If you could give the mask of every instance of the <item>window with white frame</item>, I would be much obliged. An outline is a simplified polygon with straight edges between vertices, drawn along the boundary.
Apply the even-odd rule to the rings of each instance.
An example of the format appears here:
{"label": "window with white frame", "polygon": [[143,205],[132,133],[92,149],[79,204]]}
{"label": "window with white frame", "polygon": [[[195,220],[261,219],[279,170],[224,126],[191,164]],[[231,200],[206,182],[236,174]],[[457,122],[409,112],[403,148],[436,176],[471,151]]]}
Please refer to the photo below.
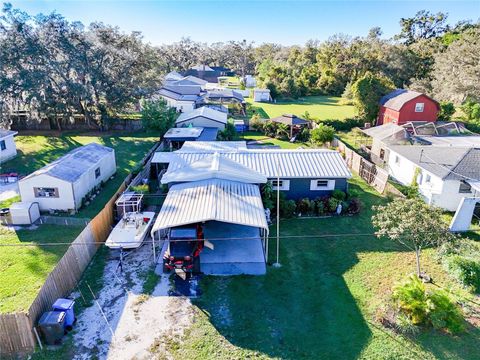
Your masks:
{"label": "window with white frame", "polygon": [[424,110],[424,103],[416,103],[415,106],[415,112],[423,112]]}
{"label": "window with white frame", "polygon": [[49,197],[58,198],[59,196],[58,192],[58,188],[42,187],[34,187],[34,193],[36,198],[44,198]]}
{"label": "window with white frame", "polygon": [[96,168],[95,171],[95,178],[99,178],[101,174],[100,168]]}
{"label": "window with white frame", "polygon": [[327,190],[333,190],[335,187],[335,180],[321,179],[315,179],[310,181],[310,190],[316,191]]}
{"label": "window with white frame", "polygon": [[282,190],[284,191],[289,190],[290,181],[289,180],[281,179],[272,179],[271,182],[273,191],[274,190]]}

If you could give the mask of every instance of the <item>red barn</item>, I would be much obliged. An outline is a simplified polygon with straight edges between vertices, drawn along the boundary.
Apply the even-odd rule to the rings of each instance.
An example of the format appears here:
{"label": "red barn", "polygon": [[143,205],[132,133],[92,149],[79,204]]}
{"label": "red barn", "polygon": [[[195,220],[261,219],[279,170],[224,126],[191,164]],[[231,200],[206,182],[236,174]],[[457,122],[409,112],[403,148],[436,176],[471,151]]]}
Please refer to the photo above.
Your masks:
{"label": "red barn", "polygon": [[426,95],[418,92],[402,89],[398,89],[381,98],[380,103],[380,108],[377,121],[377,125],[392,123],[400,125],[413,121],[435,122],[440,108],[439,103]]}

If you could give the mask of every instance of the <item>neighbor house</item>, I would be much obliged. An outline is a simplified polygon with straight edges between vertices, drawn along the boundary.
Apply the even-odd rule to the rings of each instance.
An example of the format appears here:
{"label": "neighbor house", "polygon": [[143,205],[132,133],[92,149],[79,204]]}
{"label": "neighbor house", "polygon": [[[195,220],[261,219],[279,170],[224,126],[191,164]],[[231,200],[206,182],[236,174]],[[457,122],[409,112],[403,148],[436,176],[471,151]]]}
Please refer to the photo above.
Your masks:
{"label": "neighbor house", "polygon": [[236,142],[233,149],[228,141],[226,148],[222,149],[221,142],[205,142],[195,143],[195,150],[191,151],[192,145],[187,141],[180,150],[170,153],[156,153],[151,162],[161,165],[168,170],[160,181],[167,184],[182,182],[182,178],[187,174],[196,172],[204,167],[209,161],[213,166],[224,159],[237,164],[239,169],[243,172],[248,170],[253,174],[262,174],[272,185],[274,190],[278,189],[284,193],[288,199],[314,198],[327,195],[335,189],[347,191],[348,185],[347,181],[351,174],[343,158],[337,151],[322,149],[249,149],[245,142]]}
{"label": "neighbor house", "polygon": [[190,112],[181,114],[177,119],[175,123],[176,127],[187,127],[191,126],[196,127],[210,127],[217,128],[222,131],[227,123],[227,113],[217,110],[213,108],[203,106],[194,110]]}
{"label": "neighbor house", "polygon": [[381,98],[379,112],[377,120],[377,125],[392,123],[399,125],[403,125],[409,122],[419,121],[426,122],[435,122],[440,108],[439,103],[425,94],[414,91],[402,89],[397,89]]}
{"label": "neighbor house", "polygon": [[202,79],[195,76],[189,75],[190,76],[186,76],[179,80],[172,82],[171,84],[175,86],[191,86],[193,85],[200,86],[203,90],[208,82],[208,81]]}
{"label": "neighbor house", "polygon": [[464,197],[473,197],[475,190],[473,185],[478,183],[480,179],[480,148],[444,146],[425,146],[411,145],[409,146],[390,146],[390,152],[388,164],[389,174],[400,183],[405,185],[418,184],[419,193],[427,203],[449,211],[455,211]]}
{"label": "neighbor house", "polygon": [[381,125],[360,130],[366,135],[368,139],[366,142],[365,150],[369,153],[371,160],[378,165],[388,162],[389,156],[389,147],[392,145],[408,144],[409,135],[404,127],[397,125],[394,122]]}
{"label": "neighbor house", "polygon": [[19,181],[19,192],[23,202],[38,202],[41,211],[56,210],[71,211],[80,209],[87,194],[102,183],[108,180],[116,171],[115,153],[113,149],[96,143],[91,143],[73,150],[51,163],[32,173]]}
{"label": "neighbor house", "polygon": [[168,106],[176,108],[177,112],[187,113],[193,111],[202,101],[202,96],[201,98],[202,91],[201,87],[197,85],[184,85],[180,86],[176,85],[164,85],[157,94],[167,102]]}
{"label": "neighbor house", "polygon": [[14,136],[19,132],[8,130],[4,130],[0,129],[0,164],[16,156],[17,152]]}

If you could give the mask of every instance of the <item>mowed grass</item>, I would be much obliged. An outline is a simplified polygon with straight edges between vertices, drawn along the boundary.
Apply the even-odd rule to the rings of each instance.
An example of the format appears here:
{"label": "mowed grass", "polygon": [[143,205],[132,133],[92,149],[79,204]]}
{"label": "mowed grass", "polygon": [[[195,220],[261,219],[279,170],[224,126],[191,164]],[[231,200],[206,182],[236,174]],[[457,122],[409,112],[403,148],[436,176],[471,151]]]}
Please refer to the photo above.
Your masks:
{"label": "mowed grass", "polygon": [[251,131],[238,134],[238,140],[252,141],[256,141],[263,145],[275,145],[285,149],[294,149],[302,147],[303,148],[308,148],[313,147],[312,143],[308,142],[296,142],[292,143],[288,141],[269,137],[259,132]]}
{"label": "mowed grass", "polygon": [[2,171],[15,171],[22,175],[27,175],[32,172],[57,159],[69,151],[75,148],[89,143],[94,142],[113,148],[115,152],[117,167],[117,171],[113,179],[107,181],[99,196],[94,199],[92,203],[80,211],[76,216],[81,217],[92,218],[102,209],[105,204],[116,191],[129,172],[136,167],[139,162],[156,142],[159,138],[143,134],[128,135],[130,136],[110,135],[101,136],[67,135],[58,137],[52,136],[24,136],[20,135],[16,137],[16,141],[18,152],[18,156],[2,165]]}
{"label": "mowed grass", "polygon": [[321,120],[330,119],[337,119],[341,120],[347,118],[353,117],[355,113],[354,107],[350,105],[343,105],[339,103],[342,98],[330,96],[308,96],[292,101],[277,101],[277,103],[268,103],[254,102],[252,98],[247,98],[247,102],[251,107],[251,111],[249,111],[249,116],[253,115],[253,110],[263,118],[271,118],[279,116],[283,114],[294,114],[301,117],[307,112],[309,113],[310,117]]}
{"label": "mowed grass", "polygon": [[[12,231],[0,225],[1,248],[0,246],[0,313],[27,311],[38,291],[48,275],[68,248],[70,242],[75,239],[82,230],[81,227],[46,225],[40,225],[37,229]],[[54,245],[37,245],[48,242]],[[31,246],[21,246],[27,244]]]}
{"label": "mowed grass", "polygon": [[[323,359],[432,359],[437,358],[460,359],[480,359],[480,331],[471,325],[465,334],[453,336],[427,329],[416,337],[405,337],[385,328],[375,320],[376,311],[390,298],[392,285],[415,270],[415,255],[397,243],[374,237],[371,221],[372,206],[387,201],[355,176],[350,187],[360,192],[364,207],[360,215],[349,217],[337,217],[322,219],[291,219],[281,221],[280,268],[268,267],[267,276],[206,277],[202,279],[203,295],[195,301],[197,308],[195,322],[183,338],[172,338],[168,347],[174,358],[200,359],[209,358],[222,359],[245,358]],[[435,249],[426,249],[422,255],[422,264],[438,285],[451,288],[455,294],[471,299],[471,295],[452,282],[434,258]],[[275,226],[271,227],[269,262],[275,261]]]}

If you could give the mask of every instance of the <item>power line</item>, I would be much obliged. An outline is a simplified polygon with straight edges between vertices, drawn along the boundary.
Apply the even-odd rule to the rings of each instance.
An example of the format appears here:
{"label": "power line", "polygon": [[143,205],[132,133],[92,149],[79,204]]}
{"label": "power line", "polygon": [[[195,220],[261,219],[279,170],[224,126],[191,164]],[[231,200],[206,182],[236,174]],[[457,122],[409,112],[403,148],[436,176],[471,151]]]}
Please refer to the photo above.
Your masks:
{"label": "power line", "polygon": [[[76,246],[95,245],[105,245],[105,242],[101,241],[97,241],[93,242],[71,242],[29,243],[0,243],[0,247],[20,247],[43,246],[61,246],[72,245]],[[342,234],[329,234],[307,235],[280,235],[280,238],[285,239],[304,239],[327,238],[350,237],[364,237],[368,236],[377,237],[377,233],[344,233]],[[247,240],[257,240],[263,238],[259,236],[254,237],[231,237],[213,238],[209,237],[200,240],[217,241]],[[146,240],[141,243],[146,244],[158,243],[158,240]],[[178,239],[174,242],[189,242],[196,239]],[[123,242],[122,244],[128,245],[129,244],[138,244],[137,240],[130,242]],[[426,231],[416,233],[427,234],[425,235],[431,234],[431,231]],[[276,239],[278,236],[269,236],[264,239]],[[395,235],[397,234],[392,232],[384,235]],[[445,230],[446,235],[451,233],[447,230]]]}

